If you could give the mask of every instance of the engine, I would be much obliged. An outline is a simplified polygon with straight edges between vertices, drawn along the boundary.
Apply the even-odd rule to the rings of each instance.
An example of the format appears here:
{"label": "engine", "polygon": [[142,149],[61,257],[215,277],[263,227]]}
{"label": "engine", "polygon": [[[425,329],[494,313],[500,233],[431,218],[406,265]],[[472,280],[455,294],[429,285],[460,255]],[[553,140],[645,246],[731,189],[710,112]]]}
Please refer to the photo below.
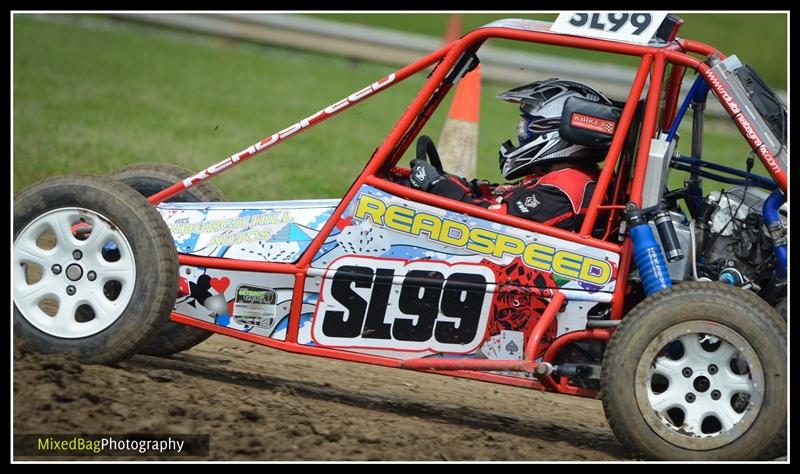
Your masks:
{"label": "engine", "polygon": [[[703,215],[698,224],[697,251],[697,278],[708,278],[751,289],[759,293],[774,305],[776,296],[771,296],[766,293],[775,292],[774,286],[780,286],[781,282],[773,281],[776,260],[773,248],[773,241],[762,215],[763,205],[769,194],[760,189],[751,187],[734,187],[727,191],[711,193],[707,198]],[[782,223],[785,227],[787,214],[786,203],[779,210]]]}

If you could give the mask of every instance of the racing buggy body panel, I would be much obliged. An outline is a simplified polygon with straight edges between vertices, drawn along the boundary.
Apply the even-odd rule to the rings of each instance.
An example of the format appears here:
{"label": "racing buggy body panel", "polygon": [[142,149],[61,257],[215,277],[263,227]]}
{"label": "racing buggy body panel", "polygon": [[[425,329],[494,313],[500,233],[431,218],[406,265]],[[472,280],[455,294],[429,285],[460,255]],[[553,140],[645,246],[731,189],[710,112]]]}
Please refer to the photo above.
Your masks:
{"label": "racing buggy body panel", "polygon": [[317,235],[339,202],[338,200],[306,200],[289,202],[217,203],[166,203],[157,207],[175,239],[177,251],[181,254],[249,261],[295,263]]}
{"label": "racing buggy body panel", "polygon": [[[505,342],[521,360],[524,339],[530,335],[554,291],[566,295],[570,301],[549,332],[549,339],[585,328],[588,309],[594,304],[610,302],[614,290],[619,254],[540,234],[407,200],[363,184],[314,255],[307,276],[302,299],[298,343],[405,359],[441,354],[476,356],[488,335],[498,337],[503,329],[512,332],[515,339]],[[158,206],[182,255],[204,256],[250,262],[293,262],[299,260],[335,208],[336,201],[301,201],[282,203],[169,203]],[[285,342],[291,311],[295,275],[233,271],[187,266],[181,270],[180,285],[184,293],[177,301],[175,312],[199,321]],[[492,346],[483,346],[486,353],[501,345],[499,340]]]}

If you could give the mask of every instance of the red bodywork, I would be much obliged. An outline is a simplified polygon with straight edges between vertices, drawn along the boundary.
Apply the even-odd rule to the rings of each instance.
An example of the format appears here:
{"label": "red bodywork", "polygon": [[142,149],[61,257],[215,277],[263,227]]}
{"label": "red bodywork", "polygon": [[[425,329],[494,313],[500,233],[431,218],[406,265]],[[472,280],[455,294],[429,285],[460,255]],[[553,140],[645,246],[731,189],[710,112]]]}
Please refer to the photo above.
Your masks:
{"label": "red bodywork", "polygon": [[[403,198],[620,254],[619,276],[611,304],[611,319],[618,320],[624,316],[628,274],[631,266],[631,244],[628,238],[621,244],[610,241],[615,235],[613,226],[627,202],[641,203],[650,144],[657,126],[665,129],[675,118],[681,79],[686,67],[705,74],[709,67],[691,54],[724,56],[708,45],[688,40],[678,40],[656,46],[645,46],[552,33],[544,27],[537,31],[511,28],[485,27],[476,30],[315,114],[208,168],[194,177],[178,183],[150,197],[149,202],[156,205],[209,178],[313,126],[371,96],[387,89],[412,75],[437,64],[425,85],[372,157],[317,236],[297,263],[270,263],[184,255],[178,255],[181,265],[222,269],[291,274],[296,277],[286,341],[282,341],[218,326],[176,313],[171,314],[174,321],[286,351],[387,366],[437,372],[444,374],[584,396],[596,396],[596,391],[569,385],[563,377],[558,383],[551,376],[541,376],[538,381],[483,372],[491,370],[536,370],[535,355],[541,353],[540,342],[552,325],[566,297],[557,290],[544,290],[542,295],[550,299],[535,327],[531,329],[523,361],[512,361],[473,359],[413,359],[404,361],[391,358],[298,344],[298,336],[304,284],[312,259],[361,186],[366,184]],[[477,51],[483,42],[492,38],[555,45],[637,57],[641,59],[585,219],[579,232],[573,233],[509,215],[501,215],[479,207],[433,195],[385,180],[386,171],[393,168],[427,120],[420,112],[440,88],[450,88],[443,80],[465,51]],[[561,349],[570,343],[581,340],[609,340],[612,330],[595,328],[569,333],[548,343],[542,360],[552,363]],[[650,80],[636,157],[620,157],[626,137],[649,76]],[[786,172],[767,165],[766,157],[760,156],[784,193],[787,188]],[[591,236],[600,215],[608,216],[606,232],[602,240]],[[665,84],[664,107],[659,113],[659,103],[667,65],[673,66]],[[630,177],[625,170],[632,158],[634,162]],[[618,169],[622,175],[608,192]],[[604,196],[612,196],[611,202],[601,205]],[[439,94],[431,113],[445,94]]]}

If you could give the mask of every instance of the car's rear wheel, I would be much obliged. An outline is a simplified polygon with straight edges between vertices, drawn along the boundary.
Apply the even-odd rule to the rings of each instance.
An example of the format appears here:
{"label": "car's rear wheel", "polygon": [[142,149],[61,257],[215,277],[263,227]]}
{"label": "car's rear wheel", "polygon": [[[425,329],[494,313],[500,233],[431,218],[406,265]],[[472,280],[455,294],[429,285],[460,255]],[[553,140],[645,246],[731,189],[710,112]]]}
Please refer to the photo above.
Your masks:
{"label": "car's rear wheel", "polygon": [[646,458],[668,460],[742,460],[775,458],[786,448],[787,387],[786,382],[786,325],[774,309],[751,292],[719,283],[687,282],[648,297],[628,314],[613,335],[603,360],[602,400],[607,419],[617,438],[625,445]]}
{"label": "car's rear wheel", "polygon": [[[124,182],[144,196],[148,197],[194,174],[190,171],[176,165],[163,163],[141,163],[124,167],[109,174],[110,178]],[[203,342],[213,335],[212,332],[189,326],[172,322],[168,322],[164,330],[141,352],[149,355],[166,356],[187,350]],[[200,183],[170,199],[166,202],[221,202],[227,200],[211,183]]]}
{"label": "car's rear wheel", "polygon": [[135,354],[164,328],[174,301],[177,284],[177,257],[169,230],[157,211],[146,200],[125,184],[85,175],[70,175],[40,182],[16,195],[14,204],[13,285],[15,335],[35,350],[42,352],[75,353],[81,361],[95,363],[113,363]]}

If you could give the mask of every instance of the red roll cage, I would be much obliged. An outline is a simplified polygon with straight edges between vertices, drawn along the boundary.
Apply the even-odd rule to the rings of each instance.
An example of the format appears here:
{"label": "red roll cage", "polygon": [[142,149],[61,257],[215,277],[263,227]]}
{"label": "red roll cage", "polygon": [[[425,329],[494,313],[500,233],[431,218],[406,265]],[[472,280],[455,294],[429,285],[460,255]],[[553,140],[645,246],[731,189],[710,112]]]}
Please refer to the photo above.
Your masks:
{"label": "red roll cage", "polygon": [[[666,129],[675,117],[682,76],[688,67],[704,75],[710,67],[688,54],[725,56],[709,45],[685,39],[640,45],[560,34],[550,31],[551,23],[528,20],[503,20],[478,29],[376,82],[191,177],[149,197],[150,204],[156,205],[240,163],[431,66],[436,66],[424,86],[369,161],[311,244],[296,263],[274,263],[179,255],[179,264],[200,267],[247,271],[294,274],[295,283],[286,341],[282,341],[221,327],[176,313],[171,320],[287,351],[381,365],[421,370],[435,370],[440,373],[585,396],[594,396],[597,392],[567,384],[564,377],[558,384],[549,375],[533,380],[481,372],[488,370],[534,370],[537,366],[533,359],[544,331],[552,322],[566,298],[559,290],[546,290],[551,301],[527,343],[524,361],[504,361],[480,359],[414,359],[404,361],[378,356],[305,345],[297,343],[304,286],[311,261],[358,190],[365,184],[407,199],[620,254],[618,277],[611,304],[611,319],[618,320],[624,316],[628,274],[631,266],[631,243],[628,238],[621,244],[609,241],[614,220],[628,202],[641,203],[650,144],[657,128]],[[384,179],[388,170],[396,164],[453,84],[448,78],[465,54],[476,52],[485,41],[493,38],[562,46],[637,57],[641,59],[582,226],[578,232],[571,232],[423,192]],[[609,340],[610,329],[588,329],[566,334],[555,340],[545,353],[543,361],[552,363],[561,348],[577,340]],[[622,152],[648,77],[650,81],[642,117],[637,151],[633,157],[622,156]],[[601,239],[592,236],[600,213],[608,215],[605,233]],[[786,172],[767,166],[781,189],[787,190]],[[664,105],[659,115],[659,104],[667,64],[672,66],[664,91]],[[633,159],[633,173],[629,176],[627,159]],[[609,195],[609,188],[617,172],[621,173]],[[608,204],[602,204],[604,196],[612,196]],[[756,149],[754,140],[744,135]],[[719,96],[720,91],[712,87],[712,91]],[[759,155],[766,165],[767,157]]]}

